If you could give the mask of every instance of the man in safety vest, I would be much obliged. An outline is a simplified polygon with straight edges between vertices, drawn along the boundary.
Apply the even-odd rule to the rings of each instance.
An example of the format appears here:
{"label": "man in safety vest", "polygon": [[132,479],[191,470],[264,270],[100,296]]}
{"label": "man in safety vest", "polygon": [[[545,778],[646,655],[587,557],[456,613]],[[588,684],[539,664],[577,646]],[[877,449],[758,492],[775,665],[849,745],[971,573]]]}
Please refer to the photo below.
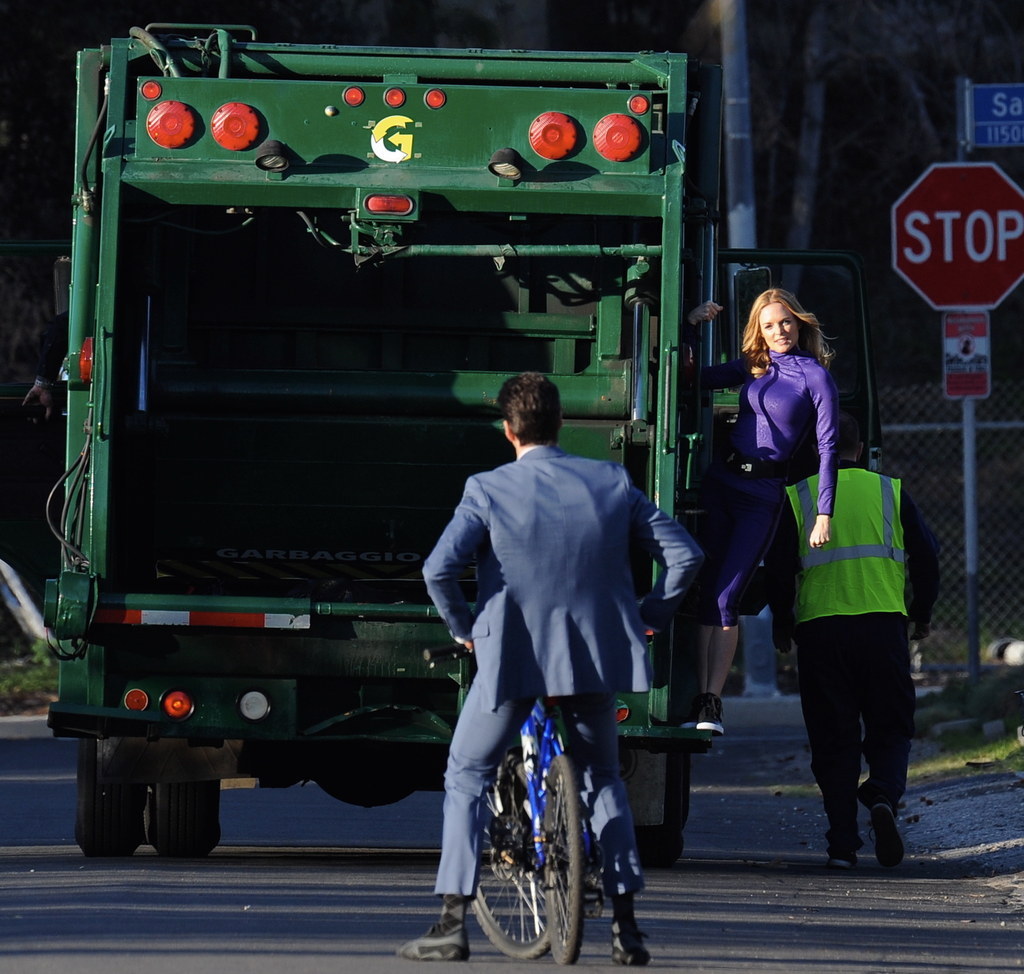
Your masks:
{"label": "man in safety vest", "polygon": [[[877,861],[884,866],[897,866],[903,859],[903,845],[896,823],[896,811],[906,787],[908,761],[914,730],[915,692],[911,676],[907,618],[909,614],[913,640],[927,637],[939,584],[938,543],[900,481],[855,466],[862,450],[856,419],[842,412],[839,422],[839,471],[830,542],[812,550],[807,541],[815,520],[816,476],[787,488],[790,502],[784,510],[773,546],[765,561],[768,595],[774,618],[774,643],[784,653],[796,642],[801,703],[811,750],[811,768],[821,792],[828,821],[828,868],[852,869],[863,842],[858,831],[858,800],[869,809]],[[905,602],[906,567],[914,597],[908,614]],[[868,778],[859,786],[862,752],[868,768]]]}

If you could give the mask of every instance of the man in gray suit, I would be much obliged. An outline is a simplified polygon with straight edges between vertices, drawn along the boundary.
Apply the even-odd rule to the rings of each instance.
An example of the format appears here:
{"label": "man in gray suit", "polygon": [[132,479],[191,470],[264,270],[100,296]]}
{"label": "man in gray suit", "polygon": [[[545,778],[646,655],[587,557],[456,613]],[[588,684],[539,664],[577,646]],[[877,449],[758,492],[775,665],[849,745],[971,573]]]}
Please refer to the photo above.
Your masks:
{"label": "man in gray suit", "polygon": [[[559,696],[573,759],[580,768],[584,800],[604,854],[604,887],[613,904],[612,958],[618,964],[644,965],[649,959],[633,914],[633,893],[644,886],[626,791],[620,776],[615,715],[615,692],[648,691],[651,677],[646,633],[667,626],[704,558],[690,534],[637,490],[622,465],[570,456],[556,445],[562,418],[558,388],[539,373],[525,373],[506,381],[498,396],[505,436],[516,450],[516,461],[468,479],[459,507],[423,568],[428,591],[456,641],[474,651],[478,669],[454,731],[446,773],[442,851],[435,892],[443,897],[441,919],[427,934],[400,947],[399,956],[420,960],[465,960],[470,952],[463,918],[478,881],[481,837],[488,812],[485,797],[503,754],[538,696]],[[638,603],[630,567],[630,544],[643,548],[664,568],[653,590]],[[458,580],[474,561],[478,585],[475,617]]]}

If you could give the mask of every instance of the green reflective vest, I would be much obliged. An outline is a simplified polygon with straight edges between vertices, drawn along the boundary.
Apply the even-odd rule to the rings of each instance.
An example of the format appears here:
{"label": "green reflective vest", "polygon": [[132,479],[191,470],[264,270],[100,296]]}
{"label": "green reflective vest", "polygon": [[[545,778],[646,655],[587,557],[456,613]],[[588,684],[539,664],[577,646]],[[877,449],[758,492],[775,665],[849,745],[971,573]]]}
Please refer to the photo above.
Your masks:
{"label": "green reflective vest", "polygon": [[835,512],[831,521],[831,541],[821,548],[811,549],[808,538],[816,516],[817,475],[787,488],[799,531],[799,551],[801,566],[795,611],[796,623],[831,615],[856,615],[877,612],[906,614],[904,565],[905,559],[903,531],[900,519],[900,481],[856,468],[845,468],[838,471]]}

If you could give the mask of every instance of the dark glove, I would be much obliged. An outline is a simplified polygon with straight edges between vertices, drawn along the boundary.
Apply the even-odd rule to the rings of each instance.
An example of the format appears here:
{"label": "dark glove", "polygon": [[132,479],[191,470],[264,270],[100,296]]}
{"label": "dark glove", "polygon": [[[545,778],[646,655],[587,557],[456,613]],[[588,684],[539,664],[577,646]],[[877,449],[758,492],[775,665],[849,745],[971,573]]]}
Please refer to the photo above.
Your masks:
{"label": "dark glove", "polygon": [[911,629],[910,640],[914,641],[924,639],[930,634],[931,628],[930,623],[915,622],[911,620]]}
{"label": "dark glove", "polygon": [[790,652],[792,648],[793,631],[792,627],[778,623],[773,621],[772,634],[773,643],[777,651],[784,654]]}

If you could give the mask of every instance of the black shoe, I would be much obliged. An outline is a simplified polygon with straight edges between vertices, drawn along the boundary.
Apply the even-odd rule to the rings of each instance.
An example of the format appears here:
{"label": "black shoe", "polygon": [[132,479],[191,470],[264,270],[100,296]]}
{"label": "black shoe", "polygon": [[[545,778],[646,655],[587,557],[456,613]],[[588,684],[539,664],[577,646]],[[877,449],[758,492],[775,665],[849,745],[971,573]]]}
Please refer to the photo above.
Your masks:
{"label": "black shoe", "polygon": [[854,853],[830,853],[826,865],[827,868],[835,870],[851,870],[856,867],[857,858]]}
{"label": "black shoe", "polygon": [[612,927],[612,959],[615,964],[626,966],[646,966],[650,959],[650,954],[644,947],[642,943],[643,934],[638,930],[635,921],[625,921],[621,923],[613,922]]}
{"label": "black shoe", "polygon": [[700,719],[706,694],[698,694],[693,698],[688,717],[680,726],[687,729],[695,729]]}
{"label": "black shoe", "polygon": [[716,736],[721,736],[724,732],[722,721],[722,706],[720,698],[714,694],[708,693],[700,693],[693,700],[688,718],[679,726],[690,729],[709,730]]}
{"label": "black shoe", "polygon": [[699,718],[695,726],[697,730],[711,731],[714,736],[721,736],[725,733],[722,721],[722,715],[723,711],[721,699],[716,694],[708,693],[703,695],[703,704]]}
{"label": "black shoe", "polygon": [[465,926],[461,926],[449,933],[443,933],[439,924],[435,924],[425,935],[404,944],[397,951],[398,956],[407,959],[425,961],[464,961],[468,959],[470,951]]}
{"label": "black shoe", "polygon": [[872,805],[870,811],[870,820],[874,832],[875,856],[880,865],[887,867],[898,866],[904,857],[904,846],[898,831],[893,810],[888,801],[882,800]]}

